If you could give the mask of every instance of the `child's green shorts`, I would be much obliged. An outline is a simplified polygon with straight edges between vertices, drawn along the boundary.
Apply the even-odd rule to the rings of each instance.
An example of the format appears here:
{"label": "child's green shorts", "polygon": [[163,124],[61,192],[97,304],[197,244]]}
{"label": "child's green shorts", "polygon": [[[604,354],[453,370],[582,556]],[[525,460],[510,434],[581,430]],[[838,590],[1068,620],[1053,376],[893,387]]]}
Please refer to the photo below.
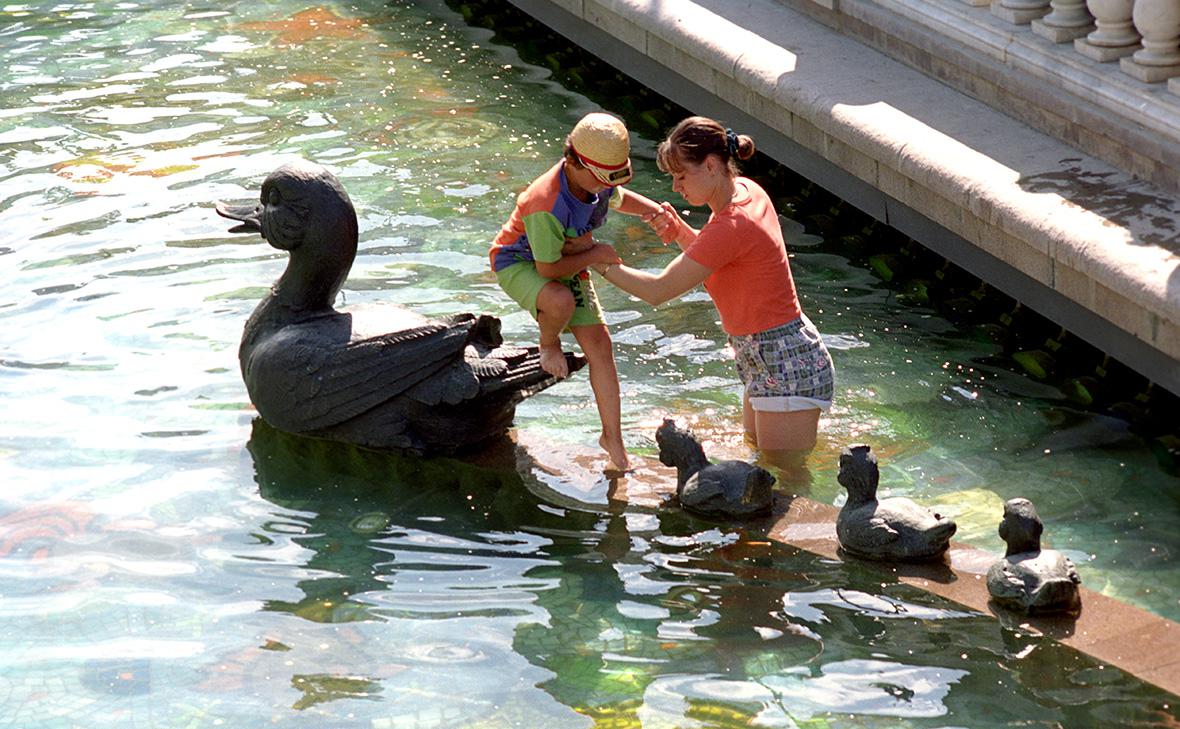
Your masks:
{"label": "child's green shorts", "polygon": [[[535,318],[537,317],[537,298],[542,288],[553,279],[548,279],[540,275],[532,262],[520,262],[502,269],[496,273],[499,284],[508,295]],[[584,270],[572,277],[554,280],[567,286],[574,297],[575,307],[569,327],[604,323],[603,314],[588,271]]]}

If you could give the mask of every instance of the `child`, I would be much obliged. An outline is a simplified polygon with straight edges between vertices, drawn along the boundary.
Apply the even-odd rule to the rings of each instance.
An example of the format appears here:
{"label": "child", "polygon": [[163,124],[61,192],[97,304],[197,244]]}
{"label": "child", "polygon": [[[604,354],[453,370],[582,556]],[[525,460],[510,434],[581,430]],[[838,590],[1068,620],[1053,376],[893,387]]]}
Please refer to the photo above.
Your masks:
{"label": "child", "polygon": [[557,378],[567,377],[568,369],[559,336],[568,327],[581,347],[589,367],[589,377],[603,429],[599,442],[610,458],[607,470],[626,471],[630,463],[622,440],[620,393],[612,343],[587,268],[595,264],[616,263],[620,260],[611,246],[594,243],[591,232],[602,225],[609,209],[656,220],[661,209],[658,203],[622,187],[632,176],[628,130],[620,119],[598,111],[582,118],[567,137],[562,159],[528,186],[517,198],[515,209],[492,244],[488,255],[501,288],[537,320],[540,331],[541,367]]}

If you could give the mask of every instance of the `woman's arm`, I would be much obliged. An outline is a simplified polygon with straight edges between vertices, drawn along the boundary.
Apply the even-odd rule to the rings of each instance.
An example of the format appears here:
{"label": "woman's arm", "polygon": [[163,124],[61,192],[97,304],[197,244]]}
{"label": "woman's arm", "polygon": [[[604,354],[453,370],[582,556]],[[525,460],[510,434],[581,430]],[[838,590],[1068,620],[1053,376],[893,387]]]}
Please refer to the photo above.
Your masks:
{"label": "woman's arm", "polygon": [[628,267],[620,263],[610,263],[593,266],[610,283],[654,306],[664,303],[685,293],[704,281],[713,271],[681,253],[660,272],[655,274]]}

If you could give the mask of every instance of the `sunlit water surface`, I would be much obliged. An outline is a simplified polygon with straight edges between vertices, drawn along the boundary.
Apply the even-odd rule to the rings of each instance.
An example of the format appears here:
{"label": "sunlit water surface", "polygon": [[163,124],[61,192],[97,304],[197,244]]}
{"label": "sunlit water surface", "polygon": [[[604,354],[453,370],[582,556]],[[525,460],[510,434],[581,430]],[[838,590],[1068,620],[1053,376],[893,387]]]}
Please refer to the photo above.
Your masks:
{"label": "sunlit water surface", "polygon": [[[486,248],[520,188],[554,161],[566,130],[594,104],[556,85],[438,2],[310,6],[284,2],[8,4],[0,12],[0,267],[5,279],[0,308],[0,727],[328,727],[851,726],[1095,726],[1176,721],[1167,696],[1069,651],[1001,631],[994,620],[880,579],[880,573],[768,545],[754,533],[608,502],[605,483],[579,485],[575,495],[519,469],[397,459],[285,436],[255,423],[235,361],[242,323],[285,261],[256,236],[231,236],[212,203],[253,199],[263,176],[286,160],[307,156],[336,171],[359,209],[362,244],[342,304],[401,303],[429,315],[481,310],[501,315],[508,340],[531,341],[536,330],[487,273]],[[881,457],[884,488],[935,503],[958,520],[963,541],[997,552],[1001,502],[1019,494],[1033,499],[1048,526],[1047,541],[1076,560],[1087,587],[1180,619],[1176,484],[1123,424],[1072,410],[1057,391],[981,363],[992,351],[928,310],[901,305],[876,278],[787,223],[803,303],[828,340],[839,368],[839,396],[805,478],[788,487],[836,504],[835,455],[849,440],[868,440]],[[712,304],[698,293],[656,310],[600,285],[618,350],[628,445],[648,455],[662,415],[691,424],[718,452],[741,455],[739,398]],[[582,373],[520,406],[517,428],[591,454],[598,420]],[[659,266],[669,255],[647,231],[622,219],[603,232],[632,263]],[[636,139],[637,190],[676,200],[652,161],[653,139]]]}

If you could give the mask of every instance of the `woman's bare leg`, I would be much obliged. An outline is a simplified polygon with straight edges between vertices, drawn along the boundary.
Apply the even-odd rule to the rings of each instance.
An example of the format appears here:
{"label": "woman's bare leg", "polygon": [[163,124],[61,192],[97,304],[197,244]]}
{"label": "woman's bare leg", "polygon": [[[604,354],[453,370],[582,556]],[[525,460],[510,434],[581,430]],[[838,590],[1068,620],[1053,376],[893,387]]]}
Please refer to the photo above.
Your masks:
{"label": "woman's bare leg", "polygon": [[776,470],[780,487],[793,494],[807,493],[813,480],[807,464],[807,457],[817,441],[818,421],[820,412],[819,408],[789,413],[769,413],[756,411],[751,407],[748,398],[744,398],[743,419],[746,431],[745,435],[747,443],[758,451],[756,463]]}
{"label": "woman's bare leg", "polygon": [[818,423],[821,412],[819,408],[787,412],[758,411],[753,408],[747,396],[743,395],[743,422],[747,440],[760,450],[767,451],[805,451],[814,448],[817,441]]}
{"label": "woman's bare leg", "polygon": [[749,400],[748,396],[743,393],[743,423],[746,442],[756,449],[758,447],[757,432],[757,428],[755,412]]}
{"label": "woman's bare leg", "polygon": [[775,412],[755,411],[756,439],[760,450],[769,451],[803,451],[812,449],[816,445],[819,418],[821,411],[818,407],[811,409],[787,412]]}

